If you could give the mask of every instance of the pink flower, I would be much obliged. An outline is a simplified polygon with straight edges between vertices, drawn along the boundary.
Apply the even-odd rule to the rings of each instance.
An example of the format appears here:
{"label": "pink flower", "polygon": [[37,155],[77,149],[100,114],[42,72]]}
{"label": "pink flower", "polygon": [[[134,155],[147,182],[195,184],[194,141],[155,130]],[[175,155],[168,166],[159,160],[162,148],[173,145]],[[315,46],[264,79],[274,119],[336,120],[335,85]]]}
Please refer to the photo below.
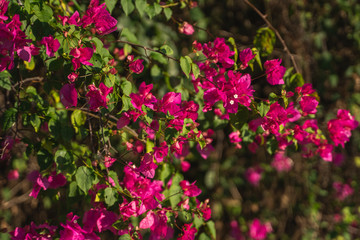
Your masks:
{"label": "pink flower", "polygon": [[325,143],[319,145],[317,151],[316,151],[323,160],[330,162],[332,161],[332,157],[333,145]]}
{"label": "pink flower", "polygon": [[67,108],[75,106],[74,107],[78,106],[77,105],[77,102],[78,94],[75,87],[75,84],[66,84],[61,88],[60,93],[60,97],[61,103]]}
{"label": "pink flower", "polygon": [[197,231],[198,230],[194,227],[192,227],[193,222],[189,224],[184,224],[183,229],[182,227],[183,235],[180,237],[176,239],[179,240],[193,240],[195,239],[195,235]]}
{"label": "pink flower", "polygon": [[74,83],[77,78],[78,78],[78,74],[73,72],[74,73],[69,74],[67,78],[68,78],[69,81],[73,83],[73,81]]}
{"label": "pink flower", "polygon": [[64,229],[60,231],[60,240],[86,240],[84,239],[93,240],[100,240],[100,239],[95,233],[91,232],[87,232],[86,230],[82,229],[78,222],[79,217],[75,215],[74,216],[72,212],[67,215],[67,219],[66,224],[61,224],[61,225]]}
{"label": "pink flower", "polygon": [[209,143],[210,144],[207,144],[202,150],[200,144],[197,144],[196,148],[200,155],[203,159],[207,159],[214,150],[215,152],[215,148]]}
{"label": "pink flower", "polygon": [[247,48],[245,49],[239,53],[239,60],[242,62],[241,69],[244,69],[248,67],[248,62],[253,59],[256,55],[254,54],[253,53],[251,49],[249,48]]}
{"label": "pink flower", "polygon": [[130,123],[130,115],[128,113],[124,112],[123,112],[120,118],[118,119],[117,124],[117,128],[120,129],[126,126]]}
{"label": "pink flower", "polygon": [[102,107],[100,106],[107,108],[107,100],[108,102],[107,95],[113,92],[113,87],[109,88],[103,83],[100,83],[99,88],[96,88],[95,85],[89,85],[88,88],[89,90],[86,96],[89,100],[89,105],[90,105],[89,109],[92,111],[99,111],[99,107]]}
{"label": "pink flower", "polygon": [[237,240],[245,240],[243,235],[241,231],[237,221],[236,220],[232,220],[230,224],[231,228],[230,236],[234,239]]}
{"label": "pink flower", "polygon": [[9,2],[6,0],[0,0],[0,24],[2,21],[6,21],[8,18],[9,17],[5,16],[5,14],[7,11],[8,6]]}
{"label": "pink flower", "polygon": [[26,240],[30,239],[43,240],[51,240],[54,238],[55,232],[57,228],[56,226],[51,226],[46,223],[38,226],[31,222],[30,226],[28,225],[23,228],[21,228],[17,227],[14,231],[10,232],[11,237],[12,236],[11,240]]}
{"label": "pink flower", "polygon": [[108,168],[111,167],[116,160],[115,158],[112,158],[108,156],[105,156],[104,161],[105,168],[106,167]]}
{"label": "pink flower", "polygon": [[187,172],[190,168],[191,166],[189,162],[185,161],[181,161],[181,168],[183,172]]}
{"label": "pink flower", "polygon": [[350,185],[346,184],[342,184],[341,182],[334,182],[333,185],[334,190],[335,188],[336,193],[336,197],[341,201],[342,201],[349,196],[353,194],[354,190],[353,189]]}
{"label": "pink flower", "polygon": [[274,156],[274,158],[271,164],[278,172],[286,171],[287,172],[292,168],[293,164],[293,160],[289,158],[286,156],[284,151],[278,151]]}
{"label": "pink flower", "polygon": [[60,45],[58,39],[54,39],[53,36],[50,35],[49,37],[43,37],[43,38],[40,43],[44,45],[45,45],[46,49],[46,54],[50,57],[54,57],[54,53],[59,49]]}
{"label": "pink flower", "polygon": [[349,111],[341,109],[339,109],[337,113],[337,119],[333,119],[328,122],[327,126],[330,133],[330,138],[331,138],[337,147],[340,144],[344,149],[344,144],[350,139],[351,135],[351,131],[358,127],[359,123],[359,122],[355,120],[354,116],[351,115]]}
{"label": "pink flower", "polygon": [[162,142],[160,147],[156,147],[152,148],[154,149],[154,155],[155,159],[157,162],[161,162],[167,157],[168,153],[168,147],[166,141]]}
{"label": "pink flower", "polygon": [[105,3],[99,5],[99,0],[91,0],[91,2],[85,14],[82,19],[82,26],[85,27],[90,26],[88,25],[94,24],[96,29],[96,32],[101,35],[105,35],[110,33],[116,30],[117,20],[111,16],[109,12],[106,10],[106,6]]}
{"label": "pink flower", "polygon": [[81,24],[81,20],[79,14],[78,10],[77,12],[76,10],[71,17],[65,16],[57,16],[60,18],[60,22],[61,20],[63,27],[67,23],[71,25],[80,26]]}
{"label": "pink flower", "polygon": [[267,77],[267,81],[272,85],[284,84],[283,77],[286,71],[286,68],[280,65],[282,60],[280,59],[276,59],[272,60],[269,60],[264,63],[264,66]]}
{"label": "pink flower", "polygon": [[91,209],[84,214],[83,223],[84,228],[83,226],[84,231],[90,233],[95,231],[102,232],[106,230],[110,230],[114,229],[112,226],[113,222],[114,224],[118,218],[116,214],[110,211],[108,211],[104,208],[100,209]]}
{"label": "pink flower", "polygon": [[261,175],[263,171],[262,168],[258,167],[251,167],[246,170],[245,175],[246,178],[249,183],[255,186],[258,186],[261,179]]}
{"label": "pink flower", "polygon": [[8,180],[15,180],[19,178],[19,173],[17,169],[13,169],[15,170],[11,170],[9,171],[7,176]]}
{"label": "pink flower", "polygon": [[54,189],[58,188],[65,185],[67,182],[65,176],[60,173],[61,174],[56,174],[56,172],[51,172],[51,173],[48,177],[44,177],[37,171],[33,171],[28,175],[28,179],[33,183],[33,189],[29,196],[35,197],[36,199],[41,189],[45,190],[49,188]]}
{"label": "pink flower", "polygon": [[179,184],[184,192],[184,195],[191,197],[195,197],[201,194],[201,190],[195,185],[196,181],[190,184],[188,181],[184,180],[179,183],[181,184]]}
{"label": "pink flower", "polygon": [[299,103],[301,108],[304,113],[309,114],[315,114],[317,112],[316,107],[317,107],[319,103],[316,99],[315,97],[309,96],[303,96],[300,101]]}
{"label": "pink flower", "polygon": [[179,32],[187,35],[192,35],[194,33],[194,29],[192,25],[185,21],[179,26]]}
{"label": "pink flower", "polygon": [[142,159],[140,167],[137,170],[137,171],[142,173],[145,177],[150,178],[154,178],[155,174],[155,170],[156,170],[158,166],[153,162],[153,156],[151,155],[152,154],[146,153]]}
{"label": "pink flower", "polygon": [[268,223],[262,224],[258,218],[254,219],[250,226],[249,235],[252,239],[257,240],[262,240],[266,238],[268,233],[272,232],[272,228],[270,223]]}
{"label": "pink flower", "polygon": [[84,65],[93,66],[93,64],[89,62],[92,56],[94,51],[92,48],[87,47],[85,48],[73,48],[70,52],[70,56],[71,54],[74,58],[72,60],[73,67],[75,71],[80,67],[80,63]]}
{"label": "pink flower", "polygon": [[141,59],[136,59],[138,60],[132,61],[129,65],[129,67],[131,71],[137,74],[139,74],[143,71],[144,67],[142,63],[145,60]]}

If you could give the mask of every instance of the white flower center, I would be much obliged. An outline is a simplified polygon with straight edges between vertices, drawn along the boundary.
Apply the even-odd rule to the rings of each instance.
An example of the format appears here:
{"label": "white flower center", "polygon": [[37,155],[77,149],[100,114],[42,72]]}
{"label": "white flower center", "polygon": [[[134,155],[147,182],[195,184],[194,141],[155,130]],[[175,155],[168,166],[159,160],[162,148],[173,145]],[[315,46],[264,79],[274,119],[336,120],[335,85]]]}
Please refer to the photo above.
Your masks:
{"label": "white flower center", "polygon": [[230,104],[233,105],[234,104],[234,100],[230,100]]}
{"label": "white flower center", "polygon": [[234,94],[234,98],[237,99],[238,97],[238,95],[236,94]]}

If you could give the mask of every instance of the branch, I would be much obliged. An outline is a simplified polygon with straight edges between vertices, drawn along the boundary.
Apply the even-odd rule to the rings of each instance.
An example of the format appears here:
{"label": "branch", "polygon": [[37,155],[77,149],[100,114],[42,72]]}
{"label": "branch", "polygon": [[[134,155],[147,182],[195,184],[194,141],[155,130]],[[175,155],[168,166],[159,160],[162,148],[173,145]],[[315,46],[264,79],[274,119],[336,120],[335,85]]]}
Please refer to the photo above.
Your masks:
{"label": "branch", "polygon": [[251,3],[250,4],[249,0],[244,0],[246,4],[250,6],[265,22],[268,26],[269,28],[273,30],[280,41],[284,48],[284,51],[289,55],[294,67],[296,72],[299,73],[300,73],[299,69],[297,65],[294,57],[293,54],[291,54],[284,40],[281,36],[280,34],[275,27],[271,24],[269,20],[267,20],[266,15],[265,15]]}
{"label": "branch", "polygon": [[156,52],[161,54],[169,59],[179,62],[179,60],[164,53],[159,50],[156,50],[142,45],[126,41],[122,40],[116,40],[116,42],[132,45],[133,46],[143,48],[145,51],[149,50],[148,51]]}

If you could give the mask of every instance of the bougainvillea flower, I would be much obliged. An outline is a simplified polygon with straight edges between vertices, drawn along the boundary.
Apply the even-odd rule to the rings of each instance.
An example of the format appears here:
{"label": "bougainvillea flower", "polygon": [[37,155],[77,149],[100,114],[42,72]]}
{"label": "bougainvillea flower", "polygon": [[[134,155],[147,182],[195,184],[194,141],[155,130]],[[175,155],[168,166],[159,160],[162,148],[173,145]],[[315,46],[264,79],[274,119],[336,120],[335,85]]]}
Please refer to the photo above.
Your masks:
{"label": "bougainvillea flower", "polygon": [[272,232],[272,228],[270,223],[268,223],[262,224],[258,218],[254,219],[250,226],[249,233],[250,238],[254,240],[261,240],[266,239],[268,233]]}
{"label": "bougainvillea flower", "polygon": [[116,159],[109,156],[105,156],[104,161],[105,168],[106,167],[108,168],[111,167],[116,160]]}
{"label": "bougainvillea flower", "polygon": [[303,96],[300,101],[299,103],[301,108],[304,113],[309,114],[315,114],[317,112],[316,107],[317,107],[319,103],[316,99],[315,97],[309,96]]}
{"label": "bougainvillea flower", "polygon": [[147,153],[146,153],[142,159],[141,163],[139,167],[138,169],[137,167],[137,171],[141,172],[145,177],[150,178],[154,178],[155,174],[155,170],[156,170],[158,166],[153,162],[153,157],[151,154]]}
{"label": "bougainvillea flower", "polygon": [[55,52],[59,49],[60,45],[58,39],[54,39],[53,36],[49,35],[51,36],[45,37],[44,36],[40,43],[44,45],[45,45],[46,49],[46,54],[50,57],[54,57]]}
{"label": "bougainvillea flower", "polygon": [[342,201],[349,196],[353,194],[354,190],[350,185],[344,183],[343,185],[341,182],[334,182],[333,185],[334,190],[335,188],[336,193],[336,197],[341,201]]}
{"label": "bougainvillea flower", "polygon": [[73,67],[75,71],[80,67],[80,64],[91,66],[93,66],[93,64],[89,62],[92,56],[94,51],[92,48],[86,47],[84,48],[74,48],[70,51],[70,55],[74,57],[72,60]]}
{"label": "bougainvillea flower", "polygon": [[165,141],[160,144],[162,146],[158,147],[155,147],[153,148],[154,152],[154,157],[157,162],[161,162],[167,157],[168,153],[168,149],[169,149],[167,145],[166,141]]}
{"label": "bougainvillea flower", "polygon": [[10,232],[11,237],[12,236],[11,240],[26,240],[30,239],[43,240],[50,240],[54,239],[55,232],[57,228],[56,226],[51,226],[46,223],[44,224],[38,225],[38,226],[33,223],[35,222],[31,222],[30,226],[28,225],[23,228],[21,228],[17,227],[14,231]]}
{"label": "bougainvillea flower", "polygon": [[62,104],[67,108],[71,107],[75,107],[77,106],[77,102],[78,94],[75,87],[75,84],[66,84],[61,88],[60,93],[60,99]]}
{"label": "bougainvillea flower", "polygon": [[51,173],[49,177],[44,177],[37,171],[33,171],[28,175],[28,179],[33,183],[33,189],[29,196],[35,197],[36,199],[41,189],[45,190],[49,188],[55,189],[59,187],[64,186],[67,182],[65,177],[61,174],[62,173],[58,174],[57,175],[55,171]]}
{"label": "bougainvillea flower", "polygon": [[336,147],[340,144],[344,149],[344,144],[350,139],[351,135],[351,131],[358,127],[359,123],[359,122],[355,120],[354,116],[351,115],[349,111],[341,109],[339,109],[337,113],[337,119],[333,119],[329,121],[327,125],[329,133],[330,133],[330,137],[334,142]]}
{"label": "bougainvillea flower", "polygon": [[274,158],[271,164],[271,166],[275,168],[278,172],[282,172],[285,171],[287,172],[292,168],[293,164],[293,160],[290,158],[289,158],[286,156],[284,151],[278,151],[274,156]]}
{"label": "bougainvillea flower", "polygon": [[249,48],[247,48],[243,50],[239,53],[239,60],[242,62],[241,69],[244,69],[248,67],[249,60],[250,61],[257,55],[253,54],[253,53],[251,49]]}
{"label": "bougainvillea flower", "polygon": [[195,197],[201,194],[202,191],[195,185],[196,181],[190,184],[188,181],[184,180],[179,183],[179,184],[184,192],[184,195],[191,197]]}
{"label": "bougainvillea flower", "polygon": [[272,59],[274,60],[269,60],[264,63],[265,72],[267,76],[267,81],[272,85],[284,84],[283,77],[286,71],[286,68],[280,65],[282,60],[280,59]]}
{"label": "bougainvillea flower", "polygon": [[74,81],[78,78],[78,74],[73,72],[74,73],[69,74],[68,77],[67,77],[70,82],[76,82]]}
{"label": "bougainvillea flower", "polygon": [[141,59],[136,59],[138,60],[132,61],[129,65],[129,67],[131,71],[137,74],[139,74],[143,71],[144,67],[142,63],[145,60]]}
{"label": "bougainvillea flower", "polygon": [[99,88],[96,88],[95,85],[89,85],[88,88],[89,90],[86,96],[89,100],[89,105],[90,105],[89,109],[92,111],[98,111],[100,106],[107,108],[107,100],[108,102],[107,95],[113,92],[113,87],[108,88],[104,83],[100,83]]}
{"label": "bougainvillea flower", "polygon": [[187,35],[192,35],[194,33],[194,29],[192,25],[185,21],[180,25],[179,26],[179,32],[184,34]]}
{"label": "bougainvillea flower", "polygon": [[263,169],[257,166],[258,167],[251,167],[247,169],[245,173],[245,177],[249,183],[255,186],[258,186],[261,179],[261,175],[263,171]]}
{"label": "bougainvillea flower", "polygon": [[108,211],[104,208],[100,209],[91,209],[84,214],[83,223],[83,230],[84,230],[89,233],[96,231],[98,232],[102,232],[106,230],[111,230],[113,229],[112,224],[115,223],[118,218],[116,214],[110,211]]}
{"label": "bougainvillea flower", "polygon": [[198,230],[194,227],[192,227],[193,223],[189,223],[191,224],[184,224],[182,229],[183,233],[184,234],[180,237],[176,239],[178,240],[193,240],[195,239],[195,235],[197,231]]}
{"label": "bougainvillea flower", "polygon": [[105,3],[99,5],[99,0],[91,0],[90,4],[85,14],[82,19],[82,26],[85,27],[90,26],[88,25],[94,24],[95,26],[96,32],[101,35],[109,34],[110,33],[116,30],[117,20],[111,16],[109,12],[106,10],[106,6]]}
{"label": "bougainvillea flower", "polygon": [[118,119],[117,124],[117,128],[120,129],[126,126],[130,123],[130,116],[127,112],[123,112],[120,118]]}
{"label": "bougainvillea flower", "polygon": [[7,179],[10,180],[15,180],[19,178],[19,173],[17,169],[13,169],[15,170],[11,170],[8,172]]}
{"label": "bougainvillea flower", "polygon": [[100,240],[100,236],[99,238],[95,233],[85,231],[78,223],[79,216],[74,215],[72,212],[67,215],[67,219],[66,224],[61,223],[61,225],[64,229],[60,231],[60,239],[58,240],[75,240],[73,239],[82,240],[86,240],[84,239],[93,240]]}

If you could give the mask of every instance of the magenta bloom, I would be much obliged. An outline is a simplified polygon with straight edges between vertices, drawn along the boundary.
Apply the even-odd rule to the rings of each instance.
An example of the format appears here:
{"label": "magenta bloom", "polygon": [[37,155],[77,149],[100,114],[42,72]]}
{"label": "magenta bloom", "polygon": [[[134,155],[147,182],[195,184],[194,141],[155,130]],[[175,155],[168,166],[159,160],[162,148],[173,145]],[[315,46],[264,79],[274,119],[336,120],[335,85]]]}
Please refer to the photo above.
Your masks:
{"label": "magenta bloom", "polygon": [[60,45],[58,39],[54,39],[53,36],[50,35],[49,37],[43,37],[43,38],[40,43],[44,45],[45,45],[46,49],[46,54],[50,57],[54,57],[54,53],[59,49]]}
{"label": "magenta bloom", "polygon": [[94,51],[92,48],[87,47],[85,48],[75,48],[70,51],[70,56],[71,54],[74,58],[72,60],[73,67],[75,71],[80,67],[80,64],[91,66],[93,66],[93,64],[89,62],[92,56]]}
{"label": "magenta bloom", "polygon": [[31,224],[26,226],[22,228],[17,227],[14,231],[10,232],[11,237],[12,236],[11,240],[26,240],[30,239],[43,240],[51,240],[54,238],[55,232],[57,228],[56,226],[51,226],[46,223],[44,224],[38,225],[38,226],[33,223],[35,222],[31,222]]}
{"label": "magenta bloom", "polygon": [[104,209],[91,209],[84,214],[83,223],[83,229],[88,233],[94,232],[95,231],[102,232],[106,230],[113,230],[112,224],[118,219],[117,215],[114,213],[103,208]]}
{"label": "magenta bloom", "polygon": [[167,157],[168,153],[168,147],[166,141],[162,142],[160,147],[156,147],[152,148],[154,149],[154,155],[155,159],[157,162],[161,162]]}
{"label": "magenta bloom", "polygon": [[87,232],[86,230],[82,229],[78,222],[79,217],[75,215],[74,216],[72,212],[67,215],[67,219],[66,224],[61,224],[61,225],[64,229],[60,231],[60,240],[86,240],[84,239],[93,240],[100,240],[100,239],[95,233],[91,232]]}
{"label": "magenta bloom", "polygon": [[195,239],[195,235],[197,231],[198,230],[194,227],[192,227],[192,225],[193,223],[189,224],[184,224],[183,229],[182,227],[183,233],[183,235],[176,240],[193,240]]}
{"label": "magenta bloom", "polygon": [[254,54],[253,53],[251,49],[249,48],[247,48],[245,49],[239,53],[239,60],[242,62],[241,69],[244,69],[248,67],[248,62],[252,60],[256,55]]}
{"label": "magenta bloom", "polygon": [[8,180],[15,180],[19,178],[19,173],[17,169],[13,169],[15,170],[10,170],[7,176]]}
{"label": "magenta bloom", "polygon": [[99,0],[91,0],[91,2],[85,14],[82,19],[82,26],[85,27],[90,26],[88,25],[94,24],[95,26],[96,32],[101,35],[103,35],[108,34],[116,30],[117,20],[111,16],[109,12],[106,10],[106,6],[105,3],[99,5]]}
{"label": "magenta bloom", "polygon": [[67,77],[70,82],[74,82],[78,77],[78,74],[73,72],[74,73],[69,74],[68,77]]}
{"label": "magenta bloom", "polygon": [[108,102],[107,95],[113,92],[113,87],[109,88],[105,85],[106,84],[100,83],[99,88],[96,88],[95,85],[89,85],[88,88],[89,90],[86,96],[89,100],[90,110],[93,111],[98,111],[100,106],[107,108],[107,100]]}
{"label": "magenta bloom", "polygon": [[347,184],[343,184],[340,182],[334,182],[333,185],[334,190],[335,188],[336,193],[336,197],[341,201],[342,201],[349,196],[353,194],[354,190],[351,186]]}
{"label": "magenta bloom", "polygon": [[264,66],[267,77],[267,81],[272,85],[284,84],[283,77],[286,71],[286,68],[280,65],[282,60],[280,59],[276,59],[272,60],[269,60],[264,63]]}
{"label": "magenta bloom", "polygon": [[315,97],[309,96],[303,96],[300,101],[299,103],[301,108],[304,113],[311,114],[315,114],[317,112],[316,107],[317,107],[319,103],[316,99]]}
{"label": "magenta bloom", "polygon": [[33,171],[28,175],[28,179],[33,183],[33,189],[29,196],[35,197],[36,199],[41,189],[45,190],[49,188],[54,189],[58,188],[65,185],[67,182],[65,176],[60,173],[61,174],[56,174],[56,172],[51,172],[51,173],[48,177],[44,177],[37,171]]}
{"label": "magenta bloom", "polygon": [[184,180],[179,183],[181,184],[179,184],[184,192],[184,195],[191,197],[195,197],[201,194],[202,191],[195,185],[196,181],[190,184],[188,181]]}
{"label": "magenta bloom", "polygon": [[143,71],[144,67],[142,63],[145,60],[141,59],[136,59],[138,60],[132,61],[129,65],[129,67],[131,71],[137,74],[139,74]]}
{"label": "magenta bloom", "polygon": [[111,167],[116,160],[115,158],[112,158],[108,156],[105,156],[104,161],[105,168],[106,167],[108,168]]}
{"label": "magenta bloom", "polygon": [[262,168],[258,167],[251,167],[247,169],[245,173],[245,177],[249,183],[253,185],[254,186],[258,186],[261,179],[261,175],[263,171]]}
{"label": "magenta bloom", "polygon": [[340,144],[344,149],[344,144],[350,139],[351,135],[351,131],[358,127],[359,123],[359,122],[355,120],[354,116],[351,115],[349,111],[341,109],[339,109],[337,113],[337,119],[333,119],[329,121],[327,125],[329,133],[331,138],[334,142],[336,146]]}
{"label": "magenta bloom", "polygon": [[272,232],[272,228],[270,223],[268,223],[262,224],[258,218],[254,219],[250,226],[249,235],[251,239],[257,240],[261,240],[266,239],[268,233]]}
{"label": "magenta bloom", "polygon": [[185,21],[179,26],[179,32],[184,34],[187,35],[192,35],[194,33],[194,29],[192,25]]}
{"label": "magenta bloom", "polygon": [[75,106],[74,107],[78,106],[77,105],[77,102],[78,94],[75,87],[75,84],[66,84],[61,88],[60,93],[60,97],[61,103],[67,108]]}
{"label": "magenta bloom", "polygon": [[291,159],[286,156],[284,151],[278,151],[274,156],[274,158],[271,164],[278,172],[282,172],[283,171],[287,172],[292,168],[293,164],[293,163],[292,159]]}
{"label": "magenta bloom", "polygon": [[0,0],[0,24],[2,21],[6,21],[8,18],[9,17],[5,16],[5,14],[7,11],[8,6],[9,2],[6,0]]}
{"label": "magenta bloom", "polygon": [[117,124],[117,128],[120,129],[126,126],[130,123],[130,116],[127,112],[123,112],[120,118],[118,119]]}

